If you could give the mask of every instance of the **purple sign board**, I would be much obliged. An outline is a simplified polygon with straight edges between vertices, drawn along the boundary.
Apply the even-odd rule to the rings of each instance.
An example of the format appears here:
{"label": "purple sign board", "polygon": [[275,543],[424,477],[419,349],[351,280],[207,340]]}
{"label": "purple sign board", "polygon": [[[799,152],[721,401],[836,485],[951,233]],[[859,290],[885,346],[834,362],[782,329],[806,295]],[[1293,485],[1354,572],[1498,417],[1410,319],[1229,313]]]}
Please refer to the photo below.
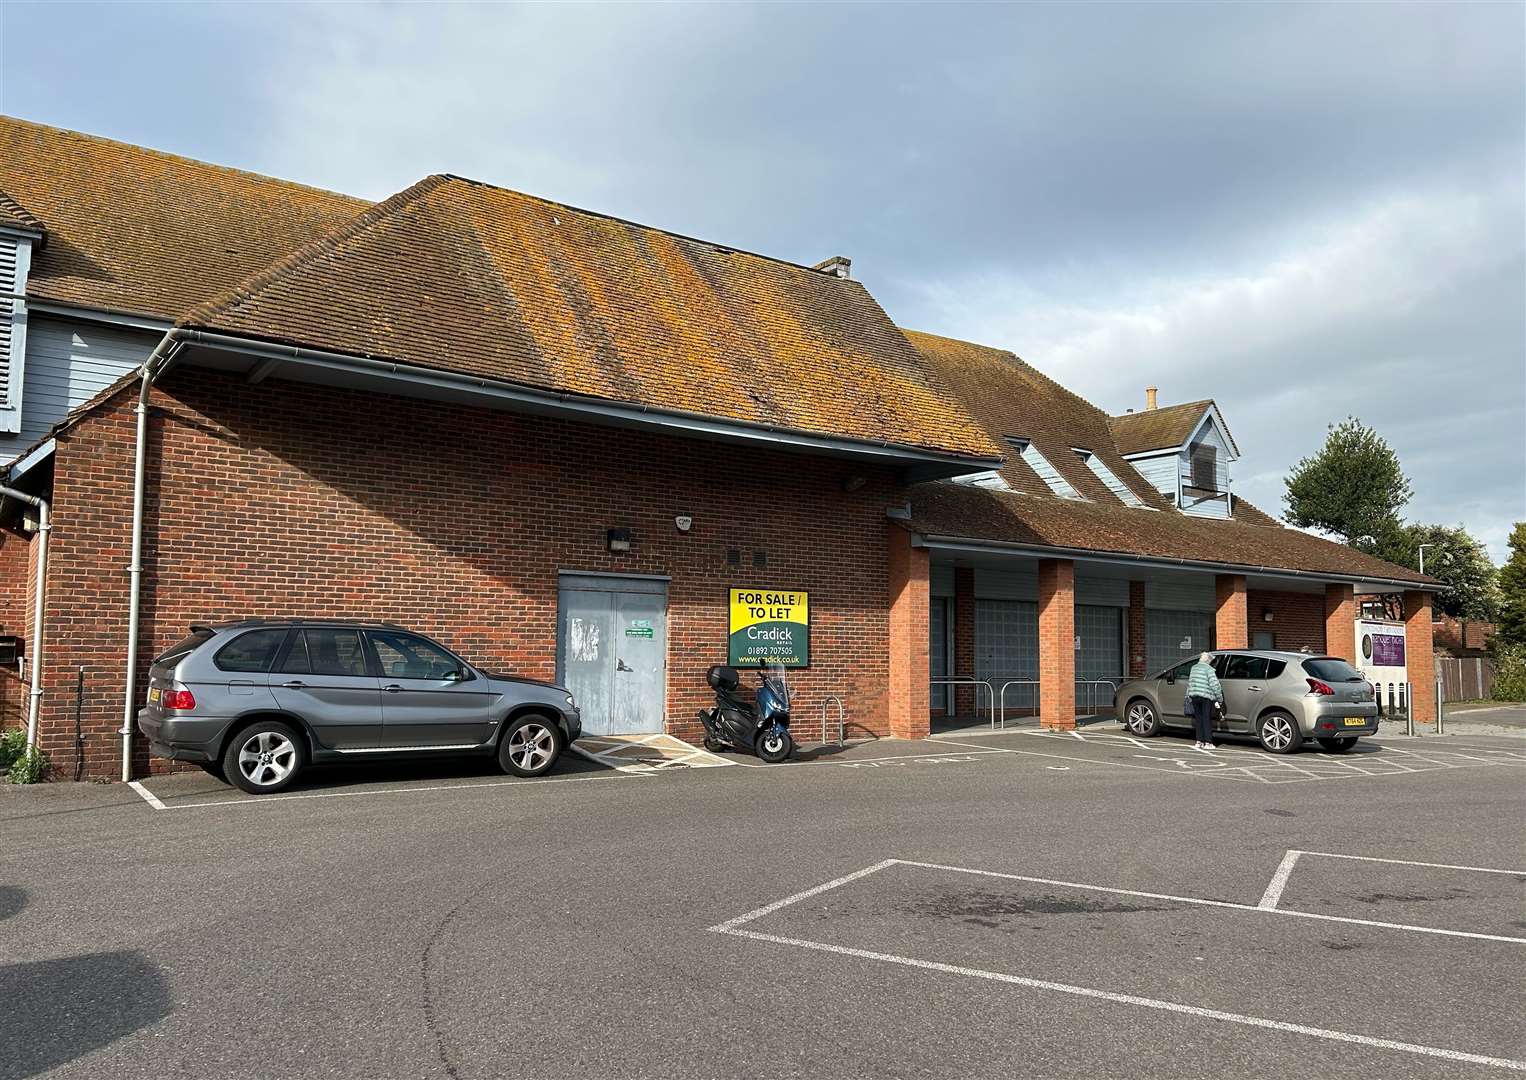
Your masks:
{"label": "purple sign board", "polygon": [[1362,643],[1364,656],[1373,667],[1405,667],[1405,639],[1402,635],[1371,633],[1365,635]]}

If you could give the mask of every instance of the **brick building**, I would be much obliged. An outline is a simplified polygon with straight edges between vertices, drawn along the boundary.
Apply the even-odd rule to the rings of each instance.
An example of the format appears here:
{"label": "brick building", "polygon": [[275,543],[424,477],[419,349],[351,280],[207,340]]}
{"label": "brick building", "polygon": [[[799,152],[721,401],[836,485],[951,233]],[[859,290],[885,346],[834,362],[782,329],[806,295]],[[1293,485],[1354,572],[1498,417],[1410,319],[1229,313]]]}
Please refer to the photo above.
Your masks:
{"label": "brick building", "polygon": [[[792,681],[804,716],[836,694],[856,732],[922,736],[935,712],[981,708],[944,679],[1020,680],[1008,699],[1056,726],[1072,725],[1103,685],[1207,646],[1272,644],[1354,657],[1355,595],[1400,590],[1429,642],[1431,580],[1282,526],[1233,496],[1228,474],[1238,449],[1212,401],[1109,418],[1005,351],[899,330],[840,259],[803,267],[450,176],[432,176],[378,205],[9,118],[0,123],[0,242],[10,253],[12,307],[0,430],[10,441],[7,487],[48,500],[52,516],[43,623],[40,740],[63,771],[104,777],[153,768],[140,738],[124,752],[119,731],[150,657],[196,621],[271,614],[388,618],[440,637],[471,658],[543,678],[569,679],[569,606],[599,593],[605,640],[647,652],[657,676],[618,717],[584,709],[592,731],[618,724],[693,736],[707,667],[726,658],[729,589],[760,586],[810,594],[811,659]],[[37,539],[33,510],[9,497],[0,508],[0,621],[30,644]],[[138,664],[128,664],[135,521],[140,521]],[[12,668],[1,685],[8,720],[19,718],[24,690]],[[658,617],[622,621],[619,596],[641,596]]]}

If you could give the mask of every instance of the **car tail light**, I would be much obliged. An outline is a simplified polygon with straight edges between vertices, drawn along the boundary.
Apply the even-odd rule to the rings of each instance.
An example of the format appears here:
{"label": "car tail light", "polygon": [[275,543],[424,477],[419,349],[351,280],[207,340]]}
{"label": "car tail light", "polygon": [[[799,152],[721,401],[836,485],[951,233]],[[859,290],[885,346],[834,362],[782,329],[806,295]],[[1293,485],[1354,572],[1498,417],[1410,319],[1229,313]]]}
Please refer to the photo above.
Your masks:
{"label": "car tail light", "polygon": [[1307,681],[1309,685],[1311,693],[1321,696],[1333,696],[1335,692],[1331,686],[1320,680],[1313,678],[1308,678]]}
{"label": "car tail light", "polygon": [[196,703],[193,693],[187,689],[164,690],[161,701],[163,708],[173,710],[190,710],[196,708]]}

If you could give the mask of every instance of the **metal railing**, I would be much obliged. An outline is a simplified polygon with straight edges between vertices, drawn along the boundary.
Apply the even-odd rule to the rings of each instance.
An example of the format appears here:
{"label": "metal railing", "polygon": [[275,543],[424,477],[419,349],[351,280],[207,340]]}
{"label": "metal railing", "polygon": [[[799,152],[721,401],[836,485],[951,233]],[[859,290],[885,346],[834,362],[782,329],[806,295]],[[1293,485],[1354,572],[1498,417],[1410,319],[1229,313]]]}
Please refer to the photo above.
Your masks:
{"label": "metal railing", "polygon": [[1099,686],[1107,686],[1109,690],[1109,705],[1114,705],[1117,692],[1120,685],[1118,681],[1110,679],[1096,679],[1092,680],[1078,680],[1076,685],[1086,687],[1087,715],[1096,715],[1096,691]]}
{"label": "metal railing", "polygon": [[845,744],[845,710],[842,700],[837,695],[829,695],[822,700],[821,741],[824,745],[827,741],[829,718],[828,705],[835,704],[837,712],[837,736],[836,743],[839,747]]}
{"label": "metal railing", "polygon": [[[976,708],[979,709],[979,688],[984,687],[989,702],[991,727],[995,729],[997,720],[996,703],[996,692],[989,681],[970,677],[950,677],[930,680],[929,686],[976,687]],[[956,711],[956,707],[951,707],[947,710],[952,716]]]}
{"label": "metal railing", "polygon": [[[1008,688],[1012,686],[1032,686],[1037,690],[1039,686],[1038,680],[1028,679],[1015,679],[1003,682],[999,694],[999,706],[1000,726],[1004,731],[1006,722],[1006,708],[1005,699]],[[993,728],[997,725],[993,721]]]}

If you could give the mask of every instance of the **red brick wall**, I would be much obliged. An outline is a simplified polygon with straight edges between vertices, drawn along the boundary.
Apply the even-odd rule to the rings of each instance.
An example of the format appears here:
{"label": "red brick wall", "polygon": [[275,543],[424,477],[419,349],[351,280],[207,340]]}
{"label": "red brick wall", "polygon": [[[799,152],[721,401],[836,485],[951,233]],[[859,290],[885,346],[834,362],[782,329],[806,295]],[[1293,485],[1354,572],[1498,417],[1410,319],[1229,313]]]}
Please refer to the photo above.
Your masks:
{"label": "red brick wall", "polygon": [[930,559],[928,549],[912,547],[910,532],[890,525],[886,543],[888,558],[884,602],[888,619],[888,670],[885,674],[889,695],[887,718],[890,733],[900,738],[926,737],[930,730],[930,643],[928,627],[930,616]]}
{"label": "red brick wall", "polygon": [[1215,647],[1219,649],[1248,648],[1250,643],[1247,628],[1247,607],[1246,580],[1243,575],[1228,575],[1222,574],[1215,577],[1216,603],[1215,634]]}
{"label": "red brick wall", "polygon": [[[1272,631],[1276,649],[1325,653],[1325,621],[1323,599],[1319,594],[1256,590],[1247,593],[1247,609],[1250,632]],[[1270,623],[1266,622],[1263,613],[1269,609],[1274,616]]]}
{"label": "red brick wall", "polygon": [[[975,673],[975,594],[974,571],[972,567],[954,567],[955,593],[953,610],[954,636],[954,676],[974,679]],[[955,713],[960,716],[971,716],[979,704],[976,699],[976,690],[971,687],[955,689]]]}
{"label": "red brick wall", "polygon": [[[750,584],[810,590],[813,668],[796,676],[798,734],[810,736],[824,693],[843,697],[851,727],[881,734],[889,730],[886,506],[898,501],[893,473],[848,463],[480,410],[289,384],[249,385],[209,373],[177,371],[158,392],[151,424],[142,639],[143,661],[185,633],[188,622],[252,615],[348,616],[388,619],[439,637],[469,657],[538,678],[554,677],[558,569],[670,575],[667,723],[678,735],[697,735],[696,710],[711,703],[703,672],[725,658],[728,587]],[[125,395],[60,437],[56,460],[54,553],[50,579],[50,672],[69,672],[68,690],[46,698],[44,746],[72,757],[74,665],[89,666],[87,775],[117,776],[126,613],[133,442],[132,402]],[[605,550],[607,527],[631,528],[635,548],[618,556]],[[857,473],[869,481],[847,495],[842,481]],[[672,518],[693,515],[692,531],[679,534]],[[742,551],[742,567],[727,566],[727,548]],[[767,551],[767,569],[751,567],[756,550]],[[925,601],[917,633],[927,651]],[[148,763],[139,739],[139,768]]]}
{"label": "red brick wall", "polygon": [[1127,633],[1129,650],[1128,667],[1131,679],[1145,678],[1147,660],[1146,583],[1142,581],[1129,581],[1128,629]]}
{"label": "red brick wall", "polygon": [[1436,718],[1436,696],[1434,652],[1432,634],[1432,597],[1430,593],[1418,591],[1406,591],[1403,595],[1406,637],[1406,674],[1411,687],[1410,709],[1415,723],[1434,723]]}
{"label": "red brick wall", "polygon": [[1358,612],[1352,586],[1331,584],[1326,586],[1324,602],[1325,639],[1324,648],[1328,655],[1344,658],[1353,665],[1357,664],[1355,637],[1355,620]]}
{"label": "red brick wall", "polygon": [[1073,730],[1076,721],[1075,684],[1074,562],[1062,559],[1040,559],[1039,563],[1038,584],[1039,716],[1043,727]]}

